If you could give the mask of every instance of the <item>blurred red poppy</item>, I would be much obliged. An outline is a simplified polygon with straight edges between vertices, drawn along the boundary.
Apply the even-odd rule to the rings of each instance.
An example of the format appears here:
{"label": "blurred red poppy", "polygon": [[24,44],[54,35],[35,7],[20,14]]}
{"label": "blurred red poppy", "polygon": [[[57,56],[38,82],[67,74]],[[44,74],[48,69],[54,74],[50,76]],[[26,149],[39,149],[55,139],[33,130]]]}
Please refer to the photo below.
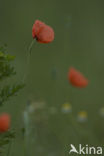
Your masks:
{"label": "blurred red poppy", "polygon": [[83,74],[82,74],[74,68],[72,67],[71,67],[68,74],[68,79],[71,84],[76,87],[83,88],[85,88],[88,84],[88,79],[83,76]]}
{"label": "blurred red poppy", "polygon": [[0,132],[4,132],[8,130],[10,126],[10,116],[6,113],[4,113],[0,115]]}
{"label": "blurred red poppy", "polygon": [[43,43],[49,43],[53,41],[54,39],[54,30],[49,26],[42,22],[38,20],[36,20],[33,26],[32,30],[32,34],[33,38],[37,40],[38,42]]}

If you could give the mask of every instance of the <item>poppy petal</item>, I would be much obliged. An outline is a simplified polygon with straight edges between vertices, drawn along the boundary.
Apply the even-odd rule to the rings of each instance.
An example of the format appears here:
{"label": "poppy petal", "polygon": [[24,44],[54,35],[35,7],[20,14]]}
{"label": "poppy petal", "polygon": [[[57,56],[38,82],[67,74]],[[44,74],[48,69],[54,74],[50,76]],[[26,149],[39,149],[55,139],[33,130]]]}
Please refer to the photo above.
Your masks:
{"label": "poppy petal", "polygon": [[8,114],[4,113],[1,115],[0,116],[0,132],[4,132],[8,130],[10,126],[10,116]]}
{"label": "poppy petal", "polygon": [[38,20],[37,19],[33,25],[32,30],[32,35],[34,39],[37,35],[38,35],[40,31],[45,25],[44,23]]}
{"label": "poppy petal", "polygon": [[49,43],[53,41],[54,39],[54,30],[49,26],[42,22],[38,20],[36,20],[33,26],[32,31],[32,35],[35,40],[35,37],[37,41],[41,43]]}
{"label": "poppy petal", "polygon": [[54,39],[54,33],[53,29],[49,26],[46,26],[42,29],[41,30],[37,37],[37,41],[41,43],[49,43],[53,41]]}
{"label": "poppy petal", "polygon": [[87,86],[88,84],[88,79],[83,76],[83,74],[82,74],[74,68],[72,66],[69,71],[68,76],[69,81],[72,85],[76,87],[83,88]]}

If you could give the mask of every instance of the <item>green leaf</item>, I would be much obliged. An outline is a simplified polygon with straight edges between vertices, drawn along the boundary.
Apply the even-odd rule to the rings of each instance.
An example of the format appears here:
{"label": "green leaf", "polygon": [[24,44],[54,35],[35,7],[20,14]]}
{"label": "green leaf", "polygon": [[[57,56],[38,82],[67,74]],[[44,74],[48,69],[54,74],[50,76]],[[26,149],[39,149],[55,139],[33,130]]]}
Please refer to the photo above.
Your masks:
{"label": "green leaf", "polygon": [[10,55],[6,55],[5,58],[6,60],[11,61],[15,59],[15,56]]}
{"label": "green leaf", "polygon": [[13,85],[12,87],[8,85],[9,86],[5,86],[0,92],[0,105],[2,105],[5,101],[10,100],[8,99],[12,96],[16,96],[17,92],[25,86],[24,84],[19,84],[17,85]]}

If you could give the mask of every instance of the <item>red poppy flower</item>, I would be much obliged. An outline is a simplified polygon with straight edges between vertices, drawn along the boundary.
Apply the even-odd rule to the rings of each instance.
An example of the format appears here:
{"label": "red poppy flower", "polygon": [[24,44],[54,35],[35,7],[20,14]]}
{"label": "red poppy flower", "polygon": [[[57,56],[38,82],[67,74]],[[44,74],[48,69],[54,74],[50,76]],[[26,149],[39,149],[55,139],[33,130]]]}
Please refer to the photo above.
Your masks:
{"label": "red poppy flower", "polygon": [[1,115],[0,116],[0,132],[4,132],[8,130],[10,126],[10,116],[8,114],[4,113]]}
{"label": "red poppy flower", "polygon": [[87,86],[88,84],[88,79],[83,76],[80,72],[75,69],[76,68],[71,67],[69,71],[68,76],[69,81],[72,85],[76,87],[83,88]]}
{"label": "red poppy flower", "polygon": [[49,26],[42,22],[38,20],[36,20],[33,26],[32,30],[32,34],[33,38],[37,40],[38,42],[43,43],[49,43],[53,41],[54,39],[54,30]]}

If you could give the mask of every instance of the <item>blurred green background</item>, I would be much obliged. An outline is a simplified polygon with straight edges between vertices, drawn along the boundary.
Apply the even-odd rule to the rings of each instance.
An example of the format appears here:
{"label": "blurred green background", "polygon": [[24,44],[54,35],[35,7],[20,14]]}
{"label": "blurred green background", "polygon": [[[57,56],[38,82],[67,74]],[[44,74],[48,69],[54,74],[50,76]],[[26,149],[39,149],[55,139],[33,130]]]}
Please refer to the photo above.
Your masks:
{"label": "blurred green background", "polygon": [[[9,53],[16,56],[16,60],[14,61],[14,65],[17,71],[17,76],[12,79],[11,77],[10,81],[18,82],[23,81],[24,75],[28,72],[28,76],[25,81],[26,87],[22,90],[20,92],[18,96],[8,102],[1,110],[11,113],[12,117],[12,125],[16,128],[17,136],[11,148],[11,155],[20,156],[27,155],[23,153],[25,149],[24,144],[24,137],[21,132],[21,129],[23,125],[23,112],[29,99],[33,99],[36,101],[45,101],[47,109],[53,107],[57,109],[57,113],[50,115],[46,108],[45,113],[41,112],[39,113],[41,117],[38,123],[32,123],[36,128],[38,132],[37,138],[35,135],[36,131],[32,132],[32,137],[36,141],[28,145],[29,156],[67,156],[70,148],[70,144],[73,143],[76,147],[80,144],[88,144],[94,146],[102,146],[104,143],[104,127],[103,123],[104,119],[99,115],[99,111],[104,105],[104,97],[103,93],[104,87],[104,18],[104,0],[90,0],[39,0],[0,0],[0,45],[5,43],[9,46],[7,48]],[[49,44],[41,44],[37,43],[33,46],[32,53],[30,57],[30,63],[27,67],[27,59],[26,57],[27,49],[32,40],[32,25],[36,19],[43,21],[53,27],[55,34],[55,39],[53,43]],[[90,81],[89,86],[85,89],[76,89],[69,84],[67,78],[67,74],[70,66],[73,66],[81,71]],[[88,120],[84,123],[77,123],[77,113],[82,110],[88,111]],[[65,102],[69,102],[72,106],[72,114],[62,114],[60,110],[62,106]],[[37,118],[36,114],[33,115]]]}

